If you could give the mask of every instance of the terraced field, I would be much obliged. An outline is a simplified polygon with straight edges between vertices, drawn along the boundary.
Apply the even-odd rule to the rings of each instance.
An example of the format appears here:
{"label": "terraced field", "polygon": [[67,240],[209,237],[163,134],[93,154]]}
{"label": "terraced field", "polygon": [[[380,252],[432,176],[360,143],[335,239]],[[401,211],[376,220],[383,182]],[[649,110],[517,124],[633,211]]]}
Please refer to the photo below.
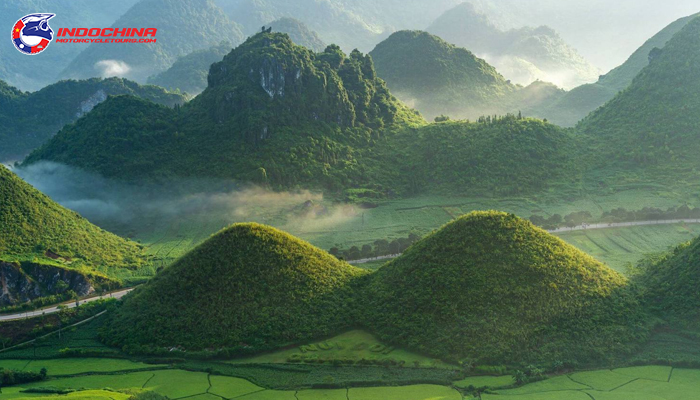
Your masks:
{"label": "terraced field", "polygon": [[[2,399],[112,399],[121,400],[129,397],[118,392],[127,389],[154,391],[171,399],[205,399],[286,400],[459,400],[473,398],[460,392],[462,388],[472,387],[477,388],[492,387],[487,393],[481,393],[481,400],[627,400],[700,400],[700,370],[684,369],[659,366],[647,366],[571,373],[516,388],[500,389],[498,387],[512,387],[512,377],[473,377],[455,382],[452,387],[431,384],[386,387],[354,387],[347,389],[316,389],[282,390],[267,389],[240,378],[166,368],[162,366],[153,366],[151,370],[137,371],[124,360],[92,360],[85,367],[78,370],[74,366],[90,359],[65,360],[68,367],[64,366],[61,371],[73,374],[53,377],[48,381],[2,388]],[[80,391],[65,395],[40,395],[22,391],[36,388],[73,389]],[[23,362],[4,360],[0,365],[16,367]]]}

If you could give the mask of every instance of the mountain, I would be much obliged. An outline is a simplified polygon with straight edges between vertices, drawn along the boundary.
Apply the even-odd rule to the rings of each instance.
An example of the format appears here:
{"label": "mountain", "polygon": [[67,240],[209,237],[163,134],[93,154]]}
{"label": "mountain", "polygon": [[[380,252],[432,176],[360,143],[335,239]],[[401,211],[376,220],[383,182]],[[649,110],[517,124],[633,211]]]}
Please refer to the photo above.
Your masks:
{"label": "mountain", "polygon": [[297,238],[273,228],[255,224],[236,224],[216,234],[180,259],[127,298],[114,315],[104,336],[107,343],[137,352],[167,352],[172,346],[188,350],[218,349],[227,348],[234,352],[257,351],[329,336],[351,325],[354,308],[352,281],[366,273]]}
{"label": "mountain", "polygon": [[61,81],[31,93],[23,92],[0,81],[0,122],[4,128],[0,133],[0,142],[4,143],[0,151],[0,161],[22,158],[48,140],[66,124],[70,123],[88,113],[96,105],[105,100],[111,95],[128,94],[169,106],[185,103],[185,97],[154,86],[142,86],[134,82],[120,78],[94,78],[80,81],[71,80]]}
{"label": "mountain", "polygon": [[144,83],[148,76],[165,71],[180,57],[201,49],[205,49],[226,40],[234,45],[241,43],[244,38],[239,26],[233,22],[210,0],[140,0],[115,22],[110,27],[115,28],[123,28],[127,27],[144,28],[154,27],[158,29],[155,43],[93,43],[78,55],[60,74],[60,78],[79,78],[121,76]]}
{"label": "mountain", "polygon": [[269,26],[276,32],[287,33],[295,44],[305,47],[316,52],[322,52],[327,46],[317,33],[309,29],[307,25],[296,19],[285,17],[269,23]]}
{"label": "mountain", "polygon": [[421,31],[398,31],[380,43],[370,54],[373,58],[378,75],[385,80],[392,93],[405,102],[411,104],[429,118],[444,114],[454,116],[463,114],[477,116],[494,113],[504,98],[516,91],[516,87],[508,82],[490,65],[467,50],[450,45],[437,37]]}
{"label": "mountain", "polygon": [[207,78],[210,66],[215,63],[222,60],[224,56],[230,52],[232,48],[231,44],[227,42],[222,42],[221,44],[205,49],[195,51],[187,55],[179,57],[168,69],[156,75],[151,76],[147,79],[148,84],[160,86],[172,90],[177,90],[192,95],[196,95],[202,92],[207,86]]}
{"label": "mountain", "polygon": [[429,119],[442,115],[447,115],[451,117],[475,119],[484,115],[502,114],[532,109],[551,102],[563,95],[562,90],[536,90],[536,86],[541,86],[541,82],[536,82],[527,88],[511,84],[490,65],[467,50],[450,44],[437,37],[426,32],[416,31],[398,31],[380,43],[370,54],[374,60],[378,75],[386,81],[393,94],[417,109]]}
{"label": "mountain", "polygon": [[[200,50],[178,58],[169,69],[148,78],[148,83],[164,87],[173,90],[178,89],[191,95],[196,95],[202,92],[207,86],[207,78],[210,66],[216,62],[221,61],[225,55],[229,53],[233,46],[227,42],[223,42],[208,49]],[[276,32],[287,33],[294,43],[320,53],[326,48],[326,44],[320,39],[316,33],[310,30],[300,21],[290,18],[282,18],[271,23],[270,27]]]}
{"label": "mountain", "polygon": [[[577,162],[579,145],[574,135],[554,125],[538,120],[509,115],[504,117],[485,117],[474,122],[458,121],[449,121],[413,128],[390,137],[375,150],[379,164],[374,168],[383,171],[375,180],[400,193],[438,193],[489,196],[509,196],[540,192],[559,183],[566,183],[569,187],[579,179],[580,173]],[[370,160],[364,159],[371,166]]]}
{"label": "mountain", "polygon": [[354,50],[348,57],[336,46],[330,46],[322,53],[316,53],[294,44],[285,33],[258,33],[211,67],[206,90],[181,108],[171,109],[128,96],[110,98],[74,124],[66,126],[51,141],[28,157],[26,163],[42,160],[52,160],[87,169],[112,177],[129,180],[162,176],[209,176],[234,178],[279,187],[293,187],[301,184],[333,188],[368,182],[371,172],[359,166],[358,157],[381,140],[382,136],[407,125],[424,123],[421,117],[395,99],[376,75],[371,57]]}
{"label": "mountain", "polygon": [[[98,283],[110,281],[119,275],[117,270],[136,270],[145,266],[148,261],[141,246],[133,242],[120,238],[93,225],[76,213],[62,207],[23,181],[5,167],[0,166],[0,273],[3,285],[0,295],[0,305],[14,304],[44,296],[59,294],[69,289],[83,295],[91,292]],[[59,279],[67,285],[58,284]]]}
{"label": "mountain", "polygon": [[578,131],[592,140],[596,151],[592,157],[600,168],[619,171],[624,174],[634,171],[639,174],[656,175],[666,178],[672,173],[673,180],[692,179],[695,169],[700,167],[697,156],[700,146],[697,133],[700,126],[700,82],[697,78],[700,61],[700,18],[694,18],[669,40],[664,48],[651,52],[649,65],[644,68],[628,87],[605,105],[592,113],[577,126]]}
{"label": "mountain", "polygon": [[626,62],[606,74],[601,76],[597,82],[583,85],[575,88],[549,106],[539,107],[533,114],[546,118],[561,126],[573,126],[593,111],[610,100],[619,92],[627,88],[639,72],[649,64],[649,56],[653,49],[657,48],[662,49],[670,39],[688,23],[700,14],[682,18],[672,23],[648,40],[637,50],[632,54]]}
{"label": "mountain", "polygon": [[[50,21],[50,25],[56,35],[60,28],[86,26],[86,22],[95,27],[109,26],[130,7],[137,1],[129,0],[105,3],[100,3],[89,0],[16,0],[12,1],[0,2],[0,26],[12,28],[18,19],[26,15],[39,12],[49,12],[57,14]],[[68,45],[52,44],[49,50],[42,53],[40,57],[29,57],[18,52],[11,41],[6,40],[0,43],[0,79],[24,91],[30,90],[34,91],[57,81],[57,75],[88,45],[75,43]]]}
{"label": "mountain", "polygon": [[700,284],[700,237],[690,242],[682,244],[673,250],[647,262],[641,264],[642,268],[637,278],[644,289],[644,300],[651,309],[661,317],[684,328],[700,329],[700,294],[697,289]]}
{"label": "mountain", "polygon": [[366,326],[384,340],[447,359],[458,360],[466,359],[491,365],[525,362],[577,361],[582,363],[611,358],[634,349],[636,343],[645,337],[644,319],[633,296],[628,292],[626,279],[603,264],[546,232],[511,214],[492,212],[473,212],[450,223],[412,246],[401,256],[385,265],[369,278],[372,282],[367,286]]}
{"label": "mountain", "polygon": [[551,82],[562,88],[569,89],[598,79],[599,72],[559,36],[556,31],[546,26],[502,30],[489,20],[487,16],[477,11],[472,3],[463,3],[444,13],[428,27],[427,31],[461,47],[468,49],[487,61],[505,76],[516,83],[526,85],[538,80]]}
{"label": "mountain", "polygon": [[436,0],[429,2],[421,0],[384,0],[380,1],[366,0],[300,0],[292,2],[281,0],[216,0],[217,4],[228,14],[231,19],[240,22],[244,27],[244,32],[248,34],[258,32],[260,27],[280,18],[291,17],[303,22],[328,42],[336,44],[348,52],[356,48],[362,51],[369,51],[380,41],[396,30],[403,29],[413,29],[425,27],[445,10],[459,3],[461,0]]}

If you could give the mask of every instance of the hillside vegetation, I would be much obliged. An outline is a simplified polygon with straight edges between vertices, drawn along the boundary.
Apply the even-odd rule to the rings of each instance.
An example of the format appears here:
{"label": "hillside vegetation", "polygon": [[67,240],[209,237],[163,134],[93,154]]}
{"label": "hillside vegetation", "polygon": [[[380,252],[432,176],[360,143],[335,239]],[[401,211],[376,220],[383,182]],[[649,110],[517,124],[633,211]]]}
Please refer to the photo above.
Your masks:
{"label": "hillside vegetation", "polygon": [[183,257],[130,296],[116,312],[103,335],[107,343],[123,347],[126,351],[147,352],[164,352],[173,347],[194,350],[228,348],[232,353],[257,351],[328,336],[350,326],[353,320],[352,314],[357,306],[353,299],[354,291],[350,286],[354,279],[365,274],[363,270],[351,266],[297,238],[273,228],[255,224],[236,224],[218,233]]}
{"label": "hillside vegetation", "polygon": [[601,168],[657,176],[666,176],[673,173],[673,180],[682,179],[700,167],[697,156],[700,146],[696,133],[700,125],[696,117],[700,112],[700,82],[697,78],[700,66],[700,18],[695,18],[684,26],[662,49],[652,53],[650,62],[633,81],[630,86],[601,108],[590,115],[578,125],[578,130],[593,139],[594,147],[590,157],[593,163]]}
{"label": "hillside vegetation", "polygon": [[684,17],[672,23],[648,40],[638,49],[620,66],[601,76],[597,82],[582,85],[573,89],[551,104],[539,107],[533,115],[547,118],[554,123],[563,126],[573,126],[593,111],[613,98],[619,92],[627,88],[642,69],[648,65],[650,60],[650,53],[656,48],[662,49],[670,39],[698,14],[692,16]]}
{"label": "hillside vegetation", "polygon": [[478,363],[512,363],[551,360],[587,362],[605,360],[630,351],[647,335],[636,300],[628,291],[626,278],[564,242],[514,215],[495,212],[474,212],[458,219],[409,248],[402,256],[385,265],[368,278],[366,325],[383,340],[446,359],[459,360],[469,359]]}
{"label": "hillside vegetation", "polygon": [[94,106],[107,99],[109,95],[128,94],[169,106],[185,103],[184,96],[169,92],[157,86],[143,86],[123,78],[111,78],[105,79],[94,78],[80,81],[70,80],[61,81],[34,92],[22,92],[0,80],[0,124],[3,128],[0,132],[0,142],[4,144],[0,148],[0,161],[22,157],[48,140],[65,125],[74,121],[91,111]]}
{"label": "hillside vegetation", "polygon": [[638,279],[644,288],[644,298],[651,310],[655,312],[660,316],[684,328],[700,329],[700,293],[698,289],[700,282],[700,237],[690,242],[680,245],[672,251],[656,257],[648,258],[639,263]]}
{"label": "hillside vegetation", "polygon": [[27,158],[26,164],[42,160],[53,160],[99,172],[107,176],[128,180],[166,175],[230,177],[276,187],[291,187],[304,184],[329,188],[338,188],[365,183],[382,171],[368,171],[358,160],[364,151],[370,149],[386,135],[406,125],[424,124],[423,118],[396,100],[376,75],[371,57],[356,51],[347,56],[336,46],[330,46],[322,53],[315,53],[294,44],[285,33],[258,33],[211,67],[206,90],[182,108],[170,109],[131,97],[111,98],[75,124],[67,126],[50,142]]}
{"label": "hillside vegetation", "polygon": [[406,193],[432,193],[436,192],[504,196],[539,192],[558,182],[572,183],[577,181],[580,175],[577,163],[578,144],[574,135],[546,122],[510,115],[505,117],[481,118],[475,122],[447,121],[407,130],[390,138],[377,149],[379,163],[384,172],[380,181]]}
{"label": "hillside vegetation", "polygon": [[210,0],[140,0],[110,26],[114,28],[137,27],[153,27],[158,29],[155,43],[111,43],[106,46],[102,43],[93,43],[83,50],[60,74],[60,78],[79,78],[121,76],[143,83],[149,76],[166,70],[180,57],[201,49],[205,49],[226,40],[235,46],[243,41],[244,37],[238,24],[232,21]]}
{"label": "hillside vegetation", "polygon": [[379,44],[370,54],[373,58],[379,76],[386,81],[388,86],[395,95],[418,110],[429,119],[443,115],[458,118],[476,119],[484,115],[526,112],[544,107],[554,102],[563,96],[565,92],[553,85],[538,81],[526,87],[512,84],[508,81],[493,67],[467,50],[450,44],[439,38],[426,32],[414,31],[401,31],[395,33]]}
{"label": "hillside vegetation", "polygon": [[[58,257],[71,261],[63,266],[73,269],[99,270],[106,273],[111,269],[127,268],[134,269],[142,267],[147,261],[141,246],[105,231],[90,223],[75,212],[65,209],[23,181],[5,167],[0,166],[0,260],[9,261],[27,259],[36,259],[49,262]],[[55,257],[48,257],[53,252]]]}

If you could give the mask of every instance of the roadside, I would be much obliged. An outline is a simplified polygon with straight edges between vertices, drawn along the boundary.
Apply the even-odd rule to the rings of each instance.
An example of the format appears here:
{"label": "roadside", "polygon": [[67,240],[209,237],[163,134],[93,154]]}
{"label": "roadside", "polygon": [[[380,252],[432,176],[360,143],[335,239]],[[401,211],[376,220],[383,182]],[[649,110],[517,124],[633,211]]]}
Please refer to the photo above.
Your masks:
{"label": "roadside", "polygon": [[5,315],[0,315],[0,322],[17,320],[55,313],[65,308],[73,308],[91,302],[99,300],[112,298],[119,299],[130,292],[135,288],[130,288],[110,293],[63,303],[38,310],[30,311]]}

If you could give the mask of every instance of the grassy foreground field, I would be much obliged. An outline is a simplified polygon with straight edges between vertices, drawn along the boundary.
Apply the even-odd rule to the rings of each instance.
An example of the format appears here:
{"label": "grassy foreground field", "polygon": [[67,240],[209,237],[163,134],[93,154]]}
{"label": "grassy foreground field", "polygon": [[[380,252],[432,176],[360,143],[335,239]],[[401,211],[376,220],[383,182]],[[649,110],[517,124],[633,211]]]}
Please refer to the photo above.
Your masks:
{"label": "grassy foreground field", "polygon": [[[371,400],[375,399],[396,400],[453,400],[472,399],[473,397],[460,391],[466,387],[489,389],[479,398],[494,400],[621,400],[625,399],[656,400],[691,400],[700,399],[700,370],[685,369],[657,366],[646,366],[570,373],[512,389],[512,377],[473,377],[455,382],[451,386],[426,384],[401,386],[352,387],[345,389],[319,389],[275,390],[259,386],[241,378],[173,369],[159,369],[133,372],[131,366],[117,360],[103,359],[98,361],[87,359],[73,359],[66,362],[77,363],[84,361],[97,368],[76,375],[56,376],[47,381],[2,388],[0,394],[3,399],[128,399],[129,396],[119,392],[145,390],[152,391],[172,399],[188,398],[193,399],[300,400]],[[24,391],[39,388],[72,389],[77,391],[66,395],[39,394]],[[2,360],[0,366],[17,366],[21,361]],[[119,366],[124,370],[113,370]]]}

